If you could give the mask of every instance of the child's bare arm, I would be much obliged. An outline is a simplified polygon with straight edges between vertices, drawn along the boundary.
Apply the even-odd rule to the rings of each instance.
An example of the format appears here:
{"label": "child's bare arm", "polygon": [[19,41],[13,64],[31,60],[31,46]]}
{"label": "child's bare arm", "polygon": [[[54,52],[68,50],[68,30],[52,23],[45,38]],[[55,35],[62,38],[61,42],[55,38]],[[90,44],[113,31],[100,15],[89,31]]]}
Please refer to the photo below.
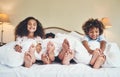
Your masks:
{"label": "child's bare arm", "polygon": [[106,41],[101,41],[100,44],[101,53],[103,53],[106,47]]}
{"label": "child's bare arm", "polygon": [[93,54],[91,53],[95,50],[90,49],[90,48],[87,41],[82,41],[83,44],[86,49],[87,49],[88,53]]}

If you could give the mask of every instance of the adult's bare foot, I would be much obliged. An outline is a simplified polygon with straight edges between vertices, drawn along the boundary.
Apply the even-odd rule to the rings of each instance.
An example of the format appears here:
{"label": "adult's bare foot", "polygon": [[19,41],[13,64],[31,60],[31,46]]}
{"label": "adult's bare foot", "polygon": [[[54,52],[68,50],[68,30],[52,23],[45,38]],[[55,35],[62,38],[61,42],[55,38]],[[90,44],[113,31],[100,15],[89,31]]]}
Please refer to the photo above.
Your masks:
{"label": "adult's bare foot", "polygon": [[67,65],[69,65],[71,60],[74,58],[75,52],[69,49],[66,54],[65,54],[63,59],[62,64]]}
{"label": "adult's bare foot", "polygon": [[64,39],[62,46],[63,51],[68,51],[66,50],[70,49],[69,41],[66,39]]}
{"label": "adult's bare foot", "polygon": [[62,44],[62,50],[60,52],[58,56],[60,60],[63,60],[65,54],[67,53],[68,49],[70,49],[70,47],[69,43],[67,39],[64,39],[63,43]]}
{"label": "adult's bare foot", "polygon": [[35,46],[33,45],[32,44],[29,48],[29,51],[32,55],[35,51]]}
{"label": "adult's bare foot", "polygon": [[55,47],[53,43],[54,42],[48,42],[47,47],[47,52],[48,56],[51,61],[54,61],[55,59],[54,53]]}
{"label": "adult's bare foot", "polygon": [[36,59],[35,54],[35,46],[33,45],[31,45],[29,49],[29,52],[27,52],[31,55],[32,61],[32,63],[35,63]]}
{"label": "adult's bare foot", "polygon": [[30,54],[29,53],[25,53],[24,58],[24,66],[28,68],[32,66],[32,58]]}
{"label": "adult's bare foot", "polygon": [[51,62],[47,54],[42,54],[41,60],[42,60],[44,64],[50,64]]}

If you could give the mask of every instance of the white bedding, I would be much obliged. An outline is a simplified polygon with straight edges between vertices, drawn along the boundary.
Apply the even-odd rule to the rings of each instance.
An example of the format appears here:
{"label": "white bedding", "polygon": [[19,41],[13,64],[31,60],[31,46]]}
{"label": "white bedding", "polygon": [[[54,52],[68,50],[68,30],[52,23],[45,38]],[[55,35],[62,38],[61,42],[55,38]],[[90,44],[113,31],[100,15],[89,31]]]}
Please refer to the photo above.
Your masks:
{"label": "white bedding", "polygon": [[[75,55],[74,60],[78,63],[80,63],[89,64],[91,57],[92,59],[92,55],[90,55],[86,49],[82,44],[80,40],[81,40],[82,36],[77,36],[79,35],[75,36],[75,32],[74,35],[74,36],[70,34],[66,35],[67,34],[58,34],[56,35],[58,39],[59,38],[67,38],[70,44],[70,48],[74,50],[75,51]],[[106,60],[103,66],[104,67],[120,67],[120,59],[119,61],[120,57],[120,50],[117,44],[118,43],[112,42],[107,42],[106,47],[104,53],[106,56]],[[100,48],[100,43],[96,41],[91,41],[89,45],[93,50],[97,48]],[[73,32],[72,33],[73,35]]]}
{"label": "white bedding", "polygon": [[[20,56],[18,57],[19,59],[17,59],[13,55],[18,53],[15,53],[10,55],[11,56],[11,58],[8,58],[4,60],[5,61],[5,63],[11,63],[12,66],[9,66],[10,64],[6,64],[4,65],[4,63],[3,64],[2,63],[0,64],[0,77],[120,77],[120,60],[119,59],[120,59],[120,51],[116,43],[111,43],[108,45],[108,48],[107,51],[108,51],[109,48],[112,48],[109,50],[110,51],[110,53],[108,53],[109,55],[107,56],[111,57],[109,61],[111,61],[111,60],[113,61],[112,63],[114,63],[114,64],[112,64],[112,66],[111,67],[108,67],[106,66],[104,68],[100,68],[100,69],[94,69],[88,66],[88,65],[86,65],[87,63],[84,62],[87,62],[87,58],[86,57],[89,54],[85,55],[87,51],[85,49],[81,43],[77,41],[81,39],[81,36],[75,35],[73,38],[72,36],[68,36],[68,35],[60,35],[60,34],[58,34],[59,36],[58,36],[59,38],[62,37],[62,39],[64,38],[68,38],[69,39],[70,45],[71,46],[71,49],[74,49],[76,51],[76,54],[74,59],[77,62],[77,64],[70,64],[70,65],[62,65],[60,63],[49,64],[49,65],[38,65],[38,64],[35,64],[31,68],[26,68],[26,67],[20,66],[20,64],[21,64],[22,60],[21,60],[21,62],[19,62]],[[8,51],[14,46],[13,43],[10,43],[5,46],[8,48]],[[0,52],[1,54],[0,54],[0,62],[2,62],[3,60],[1,57],[4,57],[5,55],[1,55],[1,54],[5,54],[4,52]],[[4,51],[4,48],[3,49],[1,48],[0,51],[3,50]],[[13,45],[12,47],[10,46],[10,44]],[[12,63],[14,58],[14,63]],[[11,48],[9,48],[9,45]],[[116,67],[116,68],[113,68],[113,67]],[[97,46],[97,44],[95,46]],[[12,66],[14,66],[13,68]],[[73,39],[75,39],[73,40]],[[62,41],[64,41],[62,40]],[[75,40],[77,40],[75,41]],[[109,47],[109,46],[111,46]],[[9,61],[10,60],[10,62]],[[14,64],[16,64],[14,65]],[[70,34],[71,35],[71,34]],[[77,38],[78,37],[78,38]],[[58,42],[59,42],[59,41]],[[95,44],[95,43],[94,43]],[[110,50],[111,50],[111,51]],[[8,54],[7,54],[8,55]],[[12,56],[11,55],[12,55]],[[17,57],[17,56],[16,56]],[[16,60],[15,59],[16,59]],[[5,61],[6,60],[6,61]],[[8,60],[8,61],[7,60]],[[89,61],[89,60],[88,60]]]}
{"label": "white bedding", "polygon": [[[106,60],[103,66],[104,67],[120,67],[120,59],[119,61],[120,57],[120,50],[117,44],[113,42],[107,42],[106,48],[104,52],[104,53],[106,56]],[[76,49],[76,52],[74,60],[78,63],[79,63],[89,64],[90,58],[91,60],[92,55],[90,55],[87,51],[83,46],[84,45],[82,45],[79,43],[78,43],[75,49]],[[91,46],[93,49],[100,46],[98,42],[91,42]]]}
{"label": "white bedding", "polygon": [[26,68],[21,66],[14,68],[7,67],[2,65],[0,65],[0,77],[120,77],[120,68],[106,68],[94,69],[84,64],[79,64],[63,65],[57,64],[43,65],[39,65],[35,64],[30,68]]}

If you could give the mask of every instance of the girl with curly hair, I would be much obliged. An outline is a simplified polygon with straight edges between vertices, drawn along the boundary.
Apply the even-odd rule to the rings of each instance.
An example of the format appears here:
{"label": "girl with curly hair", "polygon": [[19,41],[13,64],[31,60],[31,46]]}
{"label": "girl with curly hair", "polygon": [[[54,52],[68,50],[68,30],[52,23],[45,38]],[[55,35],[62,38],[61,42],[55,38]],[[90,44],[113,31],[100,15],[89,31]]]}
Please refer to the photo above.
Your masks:
{"label": "girl with curly hair", "polygon": [[[92,57],[89,63],[90,66],[94,68],[100,68],[101,66],[102,65],[103,65],[106,59],[105,54],[104,56],[104,51],[106,47],[106,41],[103,35],[104,27],[104,26],[101,21],[100,21],[97,19],[91,19],[93,18],[90,19],[87,21],[85,23],[82,27],[83,30],[85,34],[85,36],[82,42],[84,46],[87,50],[90,55],[92,55]],[[100,43],[100,48],[97,48],[93,49],[89,46],[91,46],[89,42],[91,42],[92,41],[96,41]]]}

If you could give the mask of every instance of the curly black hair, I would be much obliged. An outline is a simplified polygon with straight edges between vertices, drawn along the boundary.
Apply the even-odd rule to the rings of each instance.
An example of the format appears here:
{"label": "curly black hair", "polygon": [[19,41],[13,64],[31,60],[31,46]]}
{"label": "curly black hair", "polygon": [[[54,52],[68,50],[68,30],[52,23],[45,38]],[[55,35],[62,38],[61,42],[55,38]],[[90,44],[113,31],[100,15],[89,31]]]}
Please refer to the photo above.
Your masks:
{"label": "curly black hair", "polygon": [[94,19],[92,18],[90,19],[83,24],[82,28],[85,34],[88,35],[89,30],[92,28],[98,28],[100,33],[99,34],[99,35],[103,34],[103,32],[105,28],[102,22],[97,19]]}
{"label": "curly black hair", "polygon": [[41,23],[35,18],[33,17],[28,17],[22,21],[16,26],[15,31],[15,36],[21,36],[19,37],[28,36],[29,32],[27,29],[27,27],[28,21],[32,19],[36,21],[37,23],[37,28],[35,32],[34,33],[35,38],[37,36],[41,36],[39,37],[44,38],[45,37],[45,33]]}

